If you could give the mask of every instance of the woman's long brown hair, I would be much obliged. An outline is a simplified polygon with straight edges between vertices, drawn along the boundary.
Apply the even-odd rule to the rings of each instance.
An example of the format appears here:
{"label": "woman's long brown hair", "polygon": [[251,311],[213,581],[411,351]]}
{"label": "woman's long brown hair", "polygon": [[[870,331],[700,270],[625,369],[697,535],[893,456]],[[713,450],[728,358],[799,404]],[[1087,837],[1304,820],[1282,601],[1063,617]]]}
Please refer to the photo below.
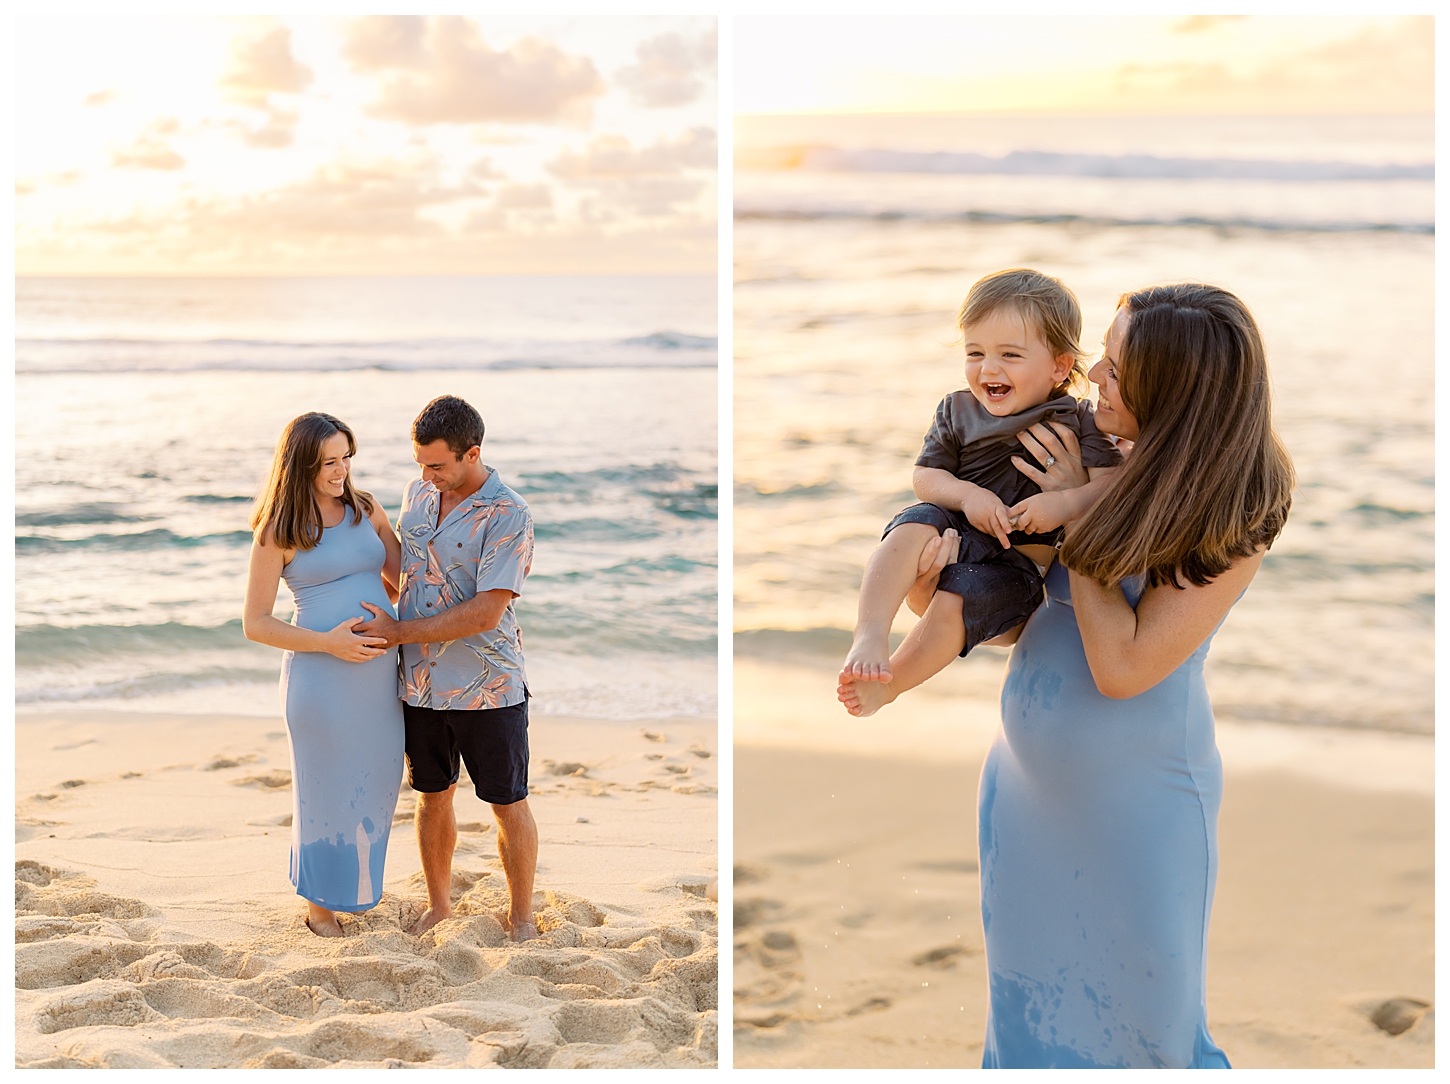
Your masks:
{"label": "woman's long brown hair", "polygon": [[1285,525],[1295,480],[1293,466],[1272,425],[1267,363],[1259,329],[1245,305],[1228,291],[1201,284],[1173,284],[1125,294],[1118,304],[1131,314],[1115,369],[1122,403],[1137,421],[1140,437],[1107,493],[1066,535],[1059,559],[1069,568],[1104,585],[1146,572],[1149,586],[1167,582],[1181,588],[1180,577],[1200,586],[1226,570],[1233,562],[1271,544]]}
{"label": "woman's long brown hair", "polygon": [[[349,457],[357,453],[353,431],[342,421],[325,413],[311,412],[293,419],[284,429],[277,444],[268,482],[252,513],[250,525],[257,539],[273,542],[282,549],[309,550],[321,541],[323,526],[313,487],[322,459],[322,445],[333,436],[341,432],[347,439]],[[354,524],[373,511],[371,495],[353,489],[350,472],[344,479],[341,501],[352,510]]]}

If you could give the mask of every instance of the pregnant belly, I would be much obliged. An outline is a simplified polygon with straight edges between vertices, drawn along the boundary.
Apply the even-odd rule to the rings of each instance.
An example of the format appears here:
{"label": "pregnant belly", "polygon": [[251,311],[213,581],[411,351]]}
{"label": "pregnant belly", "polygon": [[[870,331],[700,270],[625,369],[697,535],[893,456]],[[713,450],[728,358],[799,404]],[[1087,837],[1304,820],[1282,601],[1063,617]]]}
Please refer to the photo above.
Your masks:
{"label": "pregnant belly", "polygon": [[1121,782],[1139,772],[1176,772],[1214,760],[1212,717],[1200,666],[1188,663],[1140,696],[1119,700],[1102,696],[1092,679],[1071,608],[1050,605],[1036,613],[1015,648],[1002,692],[1003,734],[1007,747],[1023,771],[1046,787],[1076,787],[1109,780]]}
{"label": "pregnant belly", "polygon": [[378,608],[390,616],[395,616],[395,609],[388,599],[379,577],[375,574],[351,576],[310,588],[296,594],[297,611],[294,622],[297,626],[315,631],[328,631],[344,621],[354,618],[369,620],[374,616],[361,605],[366,602]]}

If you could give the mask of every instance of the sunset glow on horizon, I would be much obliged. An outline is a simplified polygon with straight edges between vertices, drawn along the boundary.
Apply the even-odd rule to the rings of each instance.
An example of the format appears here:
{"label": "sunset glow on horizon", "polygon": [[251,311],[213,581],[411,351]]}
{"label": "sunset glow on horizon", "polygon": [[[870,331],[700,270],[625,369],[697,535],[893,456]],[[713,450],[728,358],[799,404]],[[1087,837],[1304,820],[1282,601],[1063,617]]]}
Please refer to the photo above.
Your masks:
{"label": "sunset glow on horizon", "polygon": [[716,33],[713,19],[698,17],[528,17],[515,15],[308,17],[149,15],[94,9],[79,23],[63,11],[34,11],[17,18],[16,261],[18,274],[359,274],[712,273],[716,267]]}
{"label": "sunset glow on horizon", "polygon": [[878,18],[845,15],[826,21],[814,13],[790,11],[738,16],[735,23],[735,114],[964,113],[1255,115],[1429,114],[1434,110],[1434,25],[1432,16],[1024,15],[913,10],[908,6],[894,13],[888,34]]}

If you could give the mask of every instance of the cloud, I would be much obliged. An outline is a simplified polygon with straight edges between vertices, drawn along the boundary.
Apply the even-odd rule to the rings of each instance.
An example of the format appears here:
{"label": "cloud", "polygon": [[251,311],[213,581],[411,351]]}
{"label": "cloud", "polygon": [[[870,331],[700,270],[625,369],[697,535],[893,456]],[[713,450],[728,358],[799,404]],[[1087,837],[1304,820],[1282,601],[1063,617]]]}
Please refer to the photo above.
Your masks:
{"label": "cloud", "polygon": [[229,65],[217,84],[236,99],[251,103],[263,103],[271,93],[298,94],[313,81],[312,71],[294,58],[291,46],[291,31],[284,27],[276,27],[256,37],[236,37],[231,40]]}
{"label": "cloud", "polygon": [[503,180],[507,177],[498,171],[490,158],[480,158],[469,167],[468,175],[479,180]]}
{"label": "cloud", "polygon": [[714,170],[717,165],[716,131],[708,127],[695,127],[676,140],[660,140],[651,146],[637,149],[621,135],[607,135],[595,138],[583,152],[564,151],[544,168],[568,184],[592,190],[593,195],[581,202],[581,212],[586,221],[601,222],[613,221],[628,213],[651,218],[675,214],[679,204],[694,200],[706,186],[706,180],[683,176],[686,170]]}
{"label": "cloud", "polygon": [[96,107],[103,106],[117,99],[118,93],[114,88],[110,88],[90,94],[83,99],[83,104],[87,106]]}
{"label": "cloud", "polygon": [[238,123],[232,125],[239,130],[245,143],[253,147],[267,149],[278,149],[290,146],[294,143],[298,117],[298,113],[273,107],[268,107],[266,121],[259,127],[251,127]]}
{"label": "cloud", "polygon": [[605,179],[657,175],[675,175],[686,169],[715,169],[717,164],[716,132],[710,127],[695,127],[676,141],[657,141],[653,146],[636,150],[628,140],[619,135],[607,135],[596,138],[583,153],[577,153],[566,150],[545,167],[563,180],[576,183]]}
{"label": "cloud", "polygon": [[129,146],[111,150],[111,165],[118,167],[170,171],[181,169],[187,162],[166,143],[166,137],[175,134],[180,127],[174,116],[154,120],[143,130]]}
{"label": "cloud", "polygon": [[1348,37],[1308,49],[1288,51],[1251,70],[1236,69],[1223,62],[1190,62],[1122,65],[1113,72],[1111,92],[1125,99],[1152,99],[1176,108],[1209,109],[1222,112],[1261,111],[1267,105],[1280,112],[1343,113],[1386,112],[1427,113],[1433,110],[1434,59],[1432,18],[1414,15],[1391,25],[1367,26]]}
{"label": "cloud", "polygon": [[24,195],[32,193],[46,187],[58,187],[72,185],[78,182],[82,176],[82,172],[77,169],[73,169],[56,173],[49,174],[42,178],[17,178],[15,185],[15,194]]}
{"label": "cloud", "polygon": [[605,91],[603,80],[588,57],[571,57],[551,42],[536,37],[523,38],[507,49],[495,50],[482,39],[477,24],[461,16],[369,16],[352,22],[343,51],[355,71],[378,75],[381,94],[368,110],[374,116],[416,125],[483,122],[542,123],[586,120],[590,101]]}
{"label": "cloud", "polygon": [[507,184],[500,189],[493,204],[496,208],[512,209],[552,207],[554,202],[551,189],[546,184]]}
{"label": "cloud", "polygon": [[362,237],[435,235],[443,232],[440,223],[420,213],[424,210],[482,196],[485,191],[471,179],[452,185],[441,182],[439,161],[429,156],[406,160],[388,159],[362,162],[340,161],[325,165],[303,181],[233,201],[203,201],[190,204],[185,214],[195,232],[241,234],[279,238]]}
{"label": "cloud", "polygon": [[1216,28],[1222,25],[1247,19],[1246,15],[1190,15],[1179,20],[1170,27],[1173,32],[1187,34],[1198,33]]}
{"label": "cloud", "polygon": [[619,220],[626,213],[652,218],[671,216],[678,212],[680,204],[694,200],[706,188],[706,182],[700,179],[680,177],[634,177],[598,185],[595,197],[584,201],[581,210],[586,220],[599,222]]}
{"label": "cloud", "polygon": [[357,71],[374,71],[390,68],[425,68],[430,57],[424,41],[427,28],[427,18],[414,15],[376,15],[357,18],[349,27],[343,50],[344,56]]}
{"label": "cloud", "polygon": [[616,81],[627,90],[638,104],[649,107],[667,107],[687,104],[699,98],[705,88],[706,80],[714,78],[717,65],[717,35],[714,27],[691,41],[680,33],[667,33],[641,43],[636,50],[636,63],[616,72]]}

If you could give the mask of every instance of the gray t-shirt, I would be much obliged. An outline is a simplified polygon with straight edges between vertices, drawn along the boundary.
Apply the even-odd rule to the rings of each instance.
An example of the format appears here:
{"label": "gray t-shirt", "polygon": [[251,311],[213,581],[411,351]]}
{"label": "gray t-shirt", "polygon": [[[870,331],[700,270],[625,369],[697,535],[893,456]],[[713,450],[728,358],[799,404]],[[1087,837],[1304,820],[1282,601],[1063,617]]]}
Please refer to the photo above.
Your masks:
{"label": "gray t-shirt", "polygon": [[1096,427],[1092,404],[1065,394],[1018,413],[1000,417],[991,414],[967,389],[949,394],[940,404],[915,465],[943,469],[959,478],[992,491],[1009,507],[1042,490],[1011,463],[1012,456],[1020,456],[1031,465],[1036,461],[1015,436],[1041,420],[1065,424],[1078,438],[1084,467],[1114,467],[1120,465],[1123,457],[1110,440]]}

